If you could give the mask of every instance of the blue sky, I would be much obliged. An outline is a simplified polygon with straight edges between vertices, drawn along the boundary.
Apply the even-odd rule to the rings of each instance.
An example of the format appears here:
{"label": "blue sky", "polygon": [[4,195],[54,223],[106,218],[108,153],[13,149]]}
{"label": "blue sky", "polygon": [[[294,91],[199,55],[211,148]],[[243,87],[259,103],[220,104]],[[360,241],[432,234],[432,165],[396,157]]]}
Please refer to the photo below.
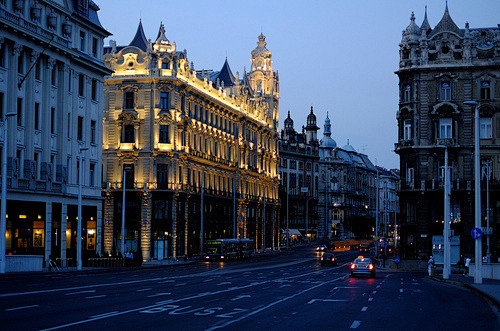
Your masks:
{"label": "blue sky", "polygon": [[[155,39],[161,21],[165,24],[167,38],[181,50],[187,49],[189,60],[194,62],[195,69],[220,69],[227,55],[233,73],[240,72],[240,78],[244,67],[250,68],[250,52],[256,47],[257,37],[261,32],[266,36],[267,47],[273,54],[273,68],[279,72],[280,84],[280,131],[289,110],[297,131],[304,125],[311,106],[313,106],[321,130],[317,133],[320,139],[323,135],[323,126],[327,111],[332,122],[332,137],[340,147],[345,145],[348,139],[354,148],[368,155],[372,161],[387,168],[399,168],[399,159],[393,151],[397,136],[396,112],[398,105],[397,77],[394,73],[398,68],[399,55],[398,48],[402,32],[410,22],[411,11],[415,11],[416,23],[420,25],[424,16],[424,6],[428,5],[428,17],[431,28],[436,25],[444,13],[445,1],[395,0],[301,0],[197,0],[181,1],[151,0],[94,0],[101,8],[99,15],[102,25],[114,35],[105,41],[106,46],[112,38],[120,45],[128,44],[134,36],[141,17],[147,38]],[[500,0],[449,0],[448,5],[451,16],[459,28],[464,28],[465,22],[469,22],[471,28],[496,27],[500,22]]]}

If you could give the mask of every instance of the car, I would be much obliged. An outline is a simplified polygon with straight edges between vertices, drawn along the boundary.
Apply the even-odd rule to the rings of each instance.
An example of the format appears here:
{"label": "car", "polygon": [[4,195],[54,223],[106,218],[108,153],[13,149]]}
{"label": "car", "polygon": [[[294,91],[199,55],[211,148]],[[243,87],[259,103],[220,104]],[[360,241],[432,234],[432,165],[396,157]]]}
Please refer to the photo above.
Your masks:
{"label": "car", "polygon": [[327,265],[327,264],[336,266],[338,264],[338,260],[337,259],[333,253],[327,253],[329,252],[325,253],[321,256],[321,265]]}
{"label": "car", "polygon": [[375,264],[373,262],[370,258],[366,258],[363,256],[358,256],[353,262],[350,267],[350,269],[351,277],[355,277],[357,275],[367,275],[371,277],[371,278],[375,278],[376,272],[375,268]]}
{"label": "car", "polygon": [[316,250],[319,251],[325,251],[327,250],[327,246],[325,245],[321,245],[317,246]]}

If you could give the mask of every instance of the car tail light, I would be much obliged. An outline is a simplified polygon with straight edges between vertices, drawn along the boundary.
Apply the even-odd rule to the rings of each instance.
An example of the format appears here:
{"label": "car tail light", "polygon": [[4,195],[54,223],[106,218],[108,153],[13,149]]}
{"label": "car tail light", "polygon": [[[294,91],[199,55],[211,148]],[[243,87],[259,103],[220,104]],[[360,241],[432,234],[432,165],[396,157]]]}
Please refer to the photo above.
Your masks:
{"label": "car tail light", "polygon": [[211,257],[207,256],[206,255],[206,259],[209,259]]}
{"label": "car tail light", "polygon": [[221,256],[222,259],[224,259],[224,256]]}
{"label": "car tail light", "polygon": [[351,266],[351,269],[355,269],[356,267],[355,263],[354,265],[353,263]]}
{"label": "car tail light", "polygon": [[334,258],[330,259],[333,261],[336,259]]}
{"label": "car tail light", "polygon": [[368,269],[371,270],[373,269],[373,265],[371,264],[369,264]]}
{"label": "car tail light", "polygon": [[321,257],[321,260],[323,260],[323,257]]}

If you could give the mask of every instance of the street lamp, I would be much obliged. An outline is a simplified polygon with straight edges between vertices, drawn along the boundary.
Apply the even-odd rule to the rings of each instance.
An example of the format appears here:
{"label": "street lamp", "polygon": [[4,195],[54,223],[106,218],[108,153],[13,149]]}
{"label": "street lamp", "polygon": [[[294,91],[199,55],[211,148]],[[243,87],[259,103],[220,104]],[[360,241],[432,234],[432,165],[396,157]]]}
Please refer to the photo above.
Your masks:
{"label": "street lamp", "polygon": [[125,263],[125,258],[124,254],[125,250],[125,212],[126,190],[126,171],[130,171],[132,168],[129,166],[125,166],[124,164],[123,169],[122,190],[122,209],[121,236],[121,240],[120,247],[123,260],[123,263]]}
{"label": "street lamp", "polygon": [[[479,117],[478,102],[474,101],[465,101],[464,104],[466,105],[475,106],[474,127],[474,136],[475,144],[474,153],[475,195],[475,228],[480,228],[481,224],[481,208],[480,175],[480,159],[479,136]],[[474,283],[481,284],[482,282],[482,256],[481,237],[475,239],[475,264]]]}
{"label": "street lamp", "polygon": [[491,255],[490,250],[490,235],[489,214],[489,182],[491,178],[492,170],[492,160],[488,160],[483,162],[483,175],[486,179],[486,215],[487,225],[486,229],[487,243],[487,247],[486,262],[490,264],[490,259]]}
{"label": "street lamp", "polygon": [[7,172],[8,138],[8,118],[18,115],[14,112],[5,114],[4,123],[4,138],[2,154],[2,161],[1,174],[2,178],[1,187],[1,205],[0,214],[1,212],[0,221],[0,274],[4,274],[6,271],[6,254],[5,256],[6,248],[6,215],[7,211],[6,207],[7,201]]}
{"label": "street lamp", "polygon": [[82,193],[83,171],[83,157],[82,152],[88,150],[88,147],[80,147],[79,149],[80,161],[79,159],[80,165],[79,169],[78,188],[78,206],[77,229],[77,270],[82,270],[82,237],[81,239],[82,233]]}

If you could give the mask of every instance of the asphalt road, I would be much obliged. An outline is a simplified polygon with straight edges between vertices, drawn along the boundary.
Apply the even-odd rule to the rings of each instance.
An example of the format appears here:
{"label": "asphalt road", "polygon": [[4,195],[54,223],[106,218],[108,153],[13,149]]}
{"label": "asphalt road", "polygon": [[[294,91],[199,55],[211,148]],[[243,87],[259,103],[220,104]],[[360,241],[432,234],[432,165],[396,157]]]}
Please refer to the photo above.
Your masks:
{"label": "asphalt road", "polygon": [[346,329],[355,328],[363,330],[473,330],[477,329],[492,330],[498,329],[496,317],[484,300],[467,290],[425,279],[425,273],[389,272],[378,270],[376,278],[350,278],[348,264],[357,254],[353,252],[338,253],[340,266],[320,267],[317,253],[309,247],[292,252],[240,261],[221,263],[214,262],[146,269],[106,272],[29,275],[7,275],[0,279],[0,325],[2,330],[52,330],[65,328],[82,329],[127,329],[210,330],[224,329],[231,330],[289,330]]}

